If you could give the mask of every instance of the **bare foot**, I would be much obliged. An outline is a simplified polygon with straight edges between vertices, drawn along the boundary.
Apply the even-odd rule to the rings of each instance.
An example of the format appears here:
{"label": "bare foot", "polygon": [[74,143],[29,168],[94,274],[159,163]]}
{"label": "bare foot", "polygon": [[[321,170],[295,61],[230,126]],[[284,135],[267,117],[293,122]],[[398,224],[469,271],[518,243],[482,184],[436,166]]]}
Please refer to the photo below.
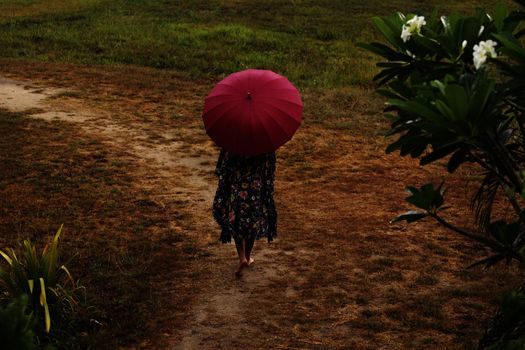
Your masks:
{"label": "bare foot", "polygon": [[250,257],[248,263],[247,261],[247,266],[251,266],[254,262],[254,259]]}
{"label": "bare foot", "polygon": [[242,276],[242,271],[247,265],[248,267],[248,261],[246,260],[244,260],[240,262],[238,267],[235,273],[236,277],[238,277]]}

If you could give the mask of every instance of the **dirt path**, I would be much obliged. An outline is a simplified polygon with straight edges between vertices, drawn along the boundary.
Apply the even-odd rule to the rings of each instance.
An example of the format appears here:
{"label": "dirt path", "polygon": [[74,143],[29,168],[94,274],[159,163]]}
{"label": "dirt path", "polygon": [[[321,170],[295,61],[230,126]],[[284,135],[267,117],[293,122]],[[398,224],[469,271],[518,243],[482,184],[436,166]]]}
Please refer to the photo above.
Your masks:
{"label": "dirt path", "polygon": [[[247,348],[272,342],[272,335],[263,333],[252,318],[255,313],[249,308],[261,296],[261,291],[273,284],[286,285],[285,294],[294,299],[301,278],[286,267],[290,266],[291,254],[278,254],[272,245],[258,244],[255,255],[256,263],[246,271],[241,279],[232,278],[236,260],[233,245],[226,247],[216,243],[217,228],[211,218],[209,209],[215,189],[215,180],[212,174],[216,151],[208,143],[204,146],[186,143],[177,137],[177,133],[196,133],[192,129],[165,130],[153,140],[146,135],[152,124],[124,121],[112,117],[111,111],[83,108],[82,103],[66,103],[60,98],[74,93],[67,90],[45,87],[0,77],[0,107],[11,111],[28,113],[32,117],[46,120],[50,122],[59,121],[73,123],[87,134],[101,139],[108,149],[126,149],[132,158],[141,165],[139,177],[145,180],[140,184],[162,205],[173,198],[188,203],[187,207],[192,214],[193,227],[182,228],[198,234],[206,233],[204,240],[208,258],[202,261],[209,277],[191,312],[185,316],[187,327],[182,330],[175,330],[169,337],[170,349],[224,349]],[[266,321],[272,323],[272,315],[266,315]],[[255,339],[262,344],[253,344]]]}

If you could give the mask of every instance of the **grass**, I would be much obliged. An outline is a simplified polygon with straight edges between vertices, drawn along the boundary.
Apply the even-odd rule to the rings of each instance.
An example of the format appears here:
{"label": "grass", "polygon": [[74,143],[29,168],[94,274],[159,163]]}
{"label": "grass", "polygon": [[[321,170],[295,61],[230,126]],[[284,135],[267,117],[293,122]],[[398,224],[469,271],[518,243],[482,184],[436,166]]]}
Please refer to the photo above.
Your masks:
{"label": "grass", "polygon": [[241,69],[252,68],[271,69],[286,76],[300,87],[335,88],[354,84],[368,85],[376,70],[374,66],[375,57],[356,47],[356,42],[372,40],[376,36],[370,17],[389,14],[395,11],[424,13],[429,14],[435,5],[442,7],[444,13],[454,10],[465,12],[477,6],[492,7],[492,1],[470,1],[459,3],[455,1],[393,1],[386,4],[378,0],[364,2],[355,0],[293,1],[268,0],[264,1],[193,1],[55,0],[5,0],[0,2],[0,44],[2,57],[90,64],[129,64],[177,70],[191,77],[210,77],[214,79]]}
{"label": "grass", "polygon": [[[280,151],[279,195],[283,241],[320,253],[315,260],[284,260],[302,276],[297,289],[298,299],[287,304],[285,283],[260,290],[250,310],[265,316],[252,318],[254,328],[268,327],[266,333],[304,349],[302,338],[289,332],[297,323],[309,334],[326,333],[336,348],[376,348],[392,342],[404,348],[442,348],[476,339],[494,305],[493,296],[504,287],[487,288],[497,275],[462,270],[470,261],[463,240],[438,241],[445,234],[430,223],[394,233],[387,221],[399,211],[404,183],[423,180],[410,161],[382,156],[384,144],[377,140],[385,123],[379,117],[383,101],[373,96],[369,88],[376,58],[356,48],[355,43],[375,38],[369,18],[398,10],[428,14],[437,3],[448,11],[469,11],[477,6],[493,7],[493,1],[371,1],[214,1],[0,0],[0,57],[9,59],[12,74],[61,86],[81,87],[78,92],[63,93],[59,98],[81,99],[118,109],[131,120],[167,116],[170,128],[181,126],[198,115],[198,94],[219,77],[246,67],[270,68],[287,76],[304,91],[305,124],[289,146]],[[62,221],[67,229],[63,244],[80,253],[76,274],[88,288],[95,313],[80,321],[69,342],[80,348],[126,348],[160,335],[168,324],[170,333],[187,320],[188,294],[198,282],[208,289],[209,283],[183,265],[204,256],[196,242],[182,238],[178,229],[169,228],[166,219],[196,225],[191,201],[177,198],[165,211],[157,206],[155,200],[131,187],[133,164],[115,150],[107,150],[102,142],[79,134],[75,128],[61,123],[43,123],[0,111],[0,191],[1,245],[27,237],[44,239]],[[464,308],[479,318],[465,325],[456,322],[457,310]],[[205,138],[189,133],[183,137],[188,152]],[[426,267],[446,261],[449,268],[432,272]],[[334,245],[343,257],[337,266],[332,266]],[[260,323],[270,315],[279,315],[276,325]],[[337,334],[326,324],[340,324],[345,333]],[[186,92],[178,77],[192,78]],[[126,65],[160,68],[150,70]],[[187,127],[202,127],[195,121]]]}
{"label": "grass", "polygon": [[[152,280],[164,278],[172,271],[183,274],[184,269],[176,266],[181,260],[178,256],[190,253],[186,247],[183,251],[171,244],[181,240],[178,234],[168,229],[164,210],[151,204],[152,200],[131,185],[133,181],[128,172],[131,163],[121,154],[117,162],[110,156],[103,144],[79,133],[77,129],[69,124],[58,122],[49,123],[26,117],[22,114],[0,110],[0,229],[0,247],[13,246],[28,238],[40,245],[48,240],[60,224],[64,222],[64,233],[60,241],[65,258],[75,256],[70,268],[74,276],[87,286],[85,306],[69,326],[61,328],[55,339],[60,349],[83,349],[87,348],[114,349],[147,336],[151,331],[143,320],[154,314],[161,316],[159,290],[153,287]],[[149,232],[153,228],[159,230],[158,239],[154,239]],[[198,254],[198,248],[191,247],[191,254]],[[128,329],[135,329],[132,335]],[[171,277],[175,284],[178,279]],[[183,299],[175,302],[186,303]]]}
{"label": "grass", "polygon": [[[495,295],[510,284],[512,271],[493,270],[486,273],[475,270],[462,271],[479,253],[467,242],[428,221],[397,232],[388,222],[403,206],[404,184],[428,180],[429,172],[414,172],[415,162],[383,154],[383,138],[363,135],[376,127],[373,111],[374,98],[354,90],[356,121],[354,132],[328,129],[316,123],[302,127],[291,145],[279,152],[277,192],[282,238],[271,249],[279,252],[281,244],[299,253],[276,255],[275,267],[286,268],[287,273],[271,278],[269,288],[259,288],[246,307],[253,315],[248,328],[272,335],[271,344],[300,348],[308,347],[303,341],[323,336],[327,348],[375,349],[386,344],[395,344],[394,348],[424,348],[425,342],[436,342],[435,348],[452,348],[478,338],[486,320],[494,310]],[[3,113],[0,143],[1,154],[0,208],[5,214],[0,237],[11,244],[27,233],[40,238],[53,230],[30,231],[48,221],[51,228],[67,213],[65,242],[72,252],[81,251],[75,276],[80,276],[97,311],[93,318],[102,325],[85,321],[71,341],[79,348],[125,348],[148,342],[143,348],[167,348],[151,344],[152,337],[162,342],[164,332],[176,332],[190,317],[191,296],[198,295],[201,289],[222,288],[231,260],[201,253],[202,242],[213,229],[201,219],[209,213],[195,209],[194,200],[183,195],[172,200],[142,192],[140,179],[130,176],[141,169],[117,147],[107,147],[104,138],[83,135],[77,126],[59,122],[48,123]],[[151,115],[159,115],[148,132],[159,134],[168,127],[184,133],[201,123],[197,118],[186,118],[173,123],[170,113],[161,114],[165,107],[199,88],[195,82],[175,91],[177,98],[165,93],[167,83],[183,84],[163,71],[123,67],[113,68],[12,62],[3,67],[5,71],[38,81],[59,82],[66,75],[85,98],[81,104],[103,103],[116,119],[133,126],[133,112],[150,100],[159,101],[149,105]],[[318,109],[342,116],[345,108],[334,103],[339,95],[330,91]],[[191,96],[184,114],[196,116],[201,105],[197,97]],[[201,146],[203,139],[190,135],[185,142],[189,147],[182,152],[193,154],[192,146]],[[264,335],[250,334],[253,349],[263,348]],[[169,193],[178,192],[177,169],[173,169]],[[142,98],[112,100],[115,91]],[[165,193],[164,180],[156,184],[160,193]],[[300,325],[301,333],[290,332],[296,324]],[[466,218],[466,213],[459,211],[455,217]],[[206,279],[200,269],[210,269]],[[291,296],[286,293],[291,285],[295,291]],[[147,85],[134,86],[134,79]],[[434,166],[429,173],[441,174]],[[505,286],[495,285],[495,281],[504,281]],[[97,93],[99,86],[109,89]],[[186,233],[196,240],[183,238]]]}

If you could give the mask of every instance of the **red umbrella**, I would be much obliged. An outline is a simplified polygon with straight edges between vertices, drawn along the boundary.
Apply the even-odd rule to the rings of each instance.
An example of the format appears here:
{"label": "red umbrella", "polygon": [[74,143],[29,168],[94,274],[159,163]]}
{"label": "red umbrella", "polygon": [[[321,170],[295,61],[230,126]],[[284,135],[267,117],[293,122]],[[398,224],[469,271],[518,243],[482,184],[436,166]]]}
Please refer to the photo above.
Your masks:
{"label": "red umbrella", "polygon": [[290,140],[301,123],[303,106],[298,90],[284,77],[269,70],[262,70],[248,69],[230,75],[217,84],[206,97],[202,116],[207,133],[217,145],[234,154],[247,155],[255,155],[274,151],[285,143]]}

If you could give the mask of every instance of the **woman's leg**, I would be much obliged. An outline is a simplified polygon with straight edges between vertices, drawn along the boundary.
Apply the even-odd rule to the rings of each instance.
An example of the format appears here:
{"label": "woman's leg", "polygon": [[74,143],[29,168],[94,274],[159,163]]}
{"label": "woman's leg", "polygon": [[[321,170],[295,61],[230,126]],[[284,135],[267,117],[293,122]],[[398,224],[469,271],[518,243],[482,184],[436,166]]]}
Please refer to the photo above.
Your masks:
{"label": "woman's leg", "polygon": [[245,255],[245,241],[242,239],[238,238],[234,238],[235,243],[237,251],[239,258],[239,265],[237,269],[235,275],[240,276],[244,267],[247,266],[248,262]]}
{"label": "woman's leg", "polygon": [[235,243],[237,252],[239,257],[239,259],[242,263],[243,260],[246,260],[245,253],[245,247],[244,240],[239,238],[234,238]]}
{"label": "woman's leg", "polygon": [[245,239],[245,247],[244,254],[247,261],[247,264],[250,265],[255,261],[253,260],[255,259],[251,258],[251,253],[254,245],[255,239],[256,238]]}

